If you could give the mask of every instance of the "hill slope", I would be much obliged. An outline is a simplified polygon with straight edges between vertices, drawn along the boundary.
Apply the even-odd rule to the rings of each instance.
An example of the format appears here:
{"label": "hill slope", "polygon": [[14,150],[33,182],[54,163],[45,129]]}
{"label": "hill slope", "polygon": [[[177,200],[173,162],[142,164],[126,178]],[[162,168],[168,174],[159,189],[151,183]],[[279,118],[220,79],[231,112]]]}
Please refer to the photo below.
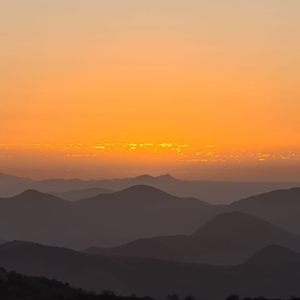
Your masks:
{"label": "hill slope", "polygon": [[238,212],[220,214],[196,231],[190,236],[169,236],[138,240],[125,245],[107,249],[91,248],[85,252],[96,254],[133,257],[148,257],[172,260],[216,264],[236,264],[244,262],[248,257],[267,245],[276,244],[295,249],[300,251],[300,237],[258,218]]}
{"label": "hill slope", "polygon": [[300,264],[300,253],[291,250],[278,245],[269,245],[256,253],[247,260],[247,264],[269,264],[276,265],[281,264],[279,265],[292,264]]}
{"label": "hill slope", "polygon": [[295,233],[300,234],[300,188],[292,188],[294,189],[282,190],[278,190],[268,193],[262,194],[244,199],[243,199],[232,204],[228,207],[228,210],[233,210],[247,213],[269,221],[272,223]]}

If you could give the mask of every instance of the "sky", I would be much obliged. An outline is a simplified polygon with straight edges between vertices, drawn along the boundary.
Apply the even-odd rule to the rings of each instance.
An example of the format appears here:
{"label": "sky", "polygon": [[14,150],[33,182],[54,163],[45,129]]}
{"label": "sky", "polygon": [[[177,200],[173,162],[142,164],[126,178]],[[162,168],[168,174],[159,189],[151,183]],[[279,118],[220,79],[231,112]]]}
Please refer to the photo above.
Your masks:
{"label": "sky", "polygon": [[[299,164],[300,146],[299,132],[300,128],[300,38],[299,0],[238,0],[171,0],[7,0],[0,3],[0,171],[38,177],[56,176],[60,177],[112,177],[171,171],[186,178],[230,180],[300,180]],[[274,166],[283,173],[274,178]],[[241,168],[255,171],[238,173]]]}

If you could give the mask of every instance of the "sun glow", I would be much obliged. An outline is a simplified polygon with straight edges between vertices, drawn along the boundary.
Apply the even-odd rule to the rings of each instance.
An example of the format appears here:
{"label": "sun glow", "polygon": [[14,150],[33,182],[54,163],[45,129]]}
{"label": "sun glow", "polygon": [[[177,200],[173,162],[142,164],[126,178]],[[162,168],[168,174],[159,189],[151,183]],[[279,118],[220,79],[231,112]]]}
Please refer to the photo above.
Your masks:
{"label": "sun glow", "polygon": [[197,169],[200,173],[204,165],[212,164],[223,168],[231,163],[241,167],[248,163],[262,165],[299,161],[300,102],[299,75],[300,66],[299,17],[300,1],[217,1],[217,5],[210,1],[175,1],[131,0],[130,10],[127,1],[114,0],[108,1],[45,1],[30,0],[26,1],[0,1],[0,144],[0,156],[1,170],[28,170],[31,164],[36,169],[44,167],[71,170],[80,164],[80,171],[94,164],[97,168],[121,165],[135,173],[168,171],[173,168],[186,170]]}

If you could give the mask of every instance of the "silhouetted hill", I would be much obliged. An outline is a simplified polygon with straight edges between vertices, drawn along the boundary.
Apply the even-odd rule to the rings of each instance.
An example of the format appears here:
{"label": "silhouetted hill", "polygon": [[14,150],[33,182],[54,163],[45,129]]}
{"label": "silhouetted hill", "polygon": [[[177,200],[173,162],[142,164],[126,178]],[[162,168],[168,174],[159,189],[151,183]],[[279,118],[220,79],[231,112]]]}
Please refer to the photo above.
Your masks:
{"label": "silhouetted hill", "polygon": [[199,219],[213,211],[216,208],[200,200],[192,198],[182,198],[176,197],[154,188],[140,185],[132,187],[122,191],[109,194],[103,194],[93,198],[80,200],[74,203],[81,212],[85,211],[86,220],[92,228],[89,230],[100,232],[102,231],[110,236],[116,236],[147,237],[159,235],[182,234],[191,232],[199,225]]}
{"label": "silhouetted hill", "polygon": [[272,192],[259,195],[247,198],[234,203],[230,205],[227,209],[230,210],[234,210],[247,213],[269,221],[272,223],[277,225],[290,231],[295,233],[300,234],[300,220],[299,216],[300,206],[300,188],[294,188],[287,190],[277,190]]}
{"label": "silhouetted hill", "polygon": [[290,236],[296,237],[289,232],[278,227],[266,221],[250,215],[244,213],[238,212],[229,212],[227,213],[219,214],[206,224],[194,232],[193,236],[195,237],[208,236],[206,235],[216,236],[220,235],[225,236],[230,236],[242,238],[244,235],[247,240],[253,237],[257,239],[260,234],[263,239],[276,237],[281,236]]}
{"label": "silhouetted hill", "polygon": [[59,204],[60,205],[68,205],[67,202],[59,198],[52,195],[35,190],[31,189],[25,191],[20,194],[9,199],[9,202],[6,197],[3,201],[4,203],[4,201],[11,204],[14,201],[21,203],[22,201],[26,201],[26,205],[28,205],[28,203],[40,204],[41,202],[44,206],[44,204],[53,205]]}
{"label": "silhouetted hill", "polygon": [[300,253],[291,250],[278,245],[269,245],[256,253],[247,260],[247,264],[272,264],[276,265],[281,264],[281,265],[288,264],[300,264]]}
{"label": "silhouetted hill", "polygon": [[152,259],[104,257],[76,252],[71,250],[26,243],[25,247],[20,246],[20,242],[16,243],[10,243],[9,247],[4,245],[0,246],[0,264],[9,270],[14,270],[24,274],[54,278],[63,282],[69,282],[72,286],[79,287],[100,292],[104,290],[111,290],[119,294],[128,295],[134,293],[138,296],[148,295],[157,298],[164,298],[170,294],[176,294],[181,297],[192,294],[196,299],[205,300],[225,299],[229,295],[234,293],[244,296],[254,297],[263,296],[270,298],[288,298],[291,294],[296,295],[300,294],[299,278],[300,274],[300,264],[283,264],[279,265],[252,263],[231,267],[226,267],[172,262]]}
{"label": "silhouetted hill", "polygon": [[123,191],[107,194],[102,194],[95,197],[73,202],[67,201],[51,195],[32,190],[28,190],[15,197],[0,199],[0,237],[9,240],[16,239],[37,241],[47,244],[66,246],[79,249],[83,249],[91,245],[99,246],[120,244],[138,238],[164,234],[191,233],[198,225],[200,219],[216,208],[198,199],[176,197],[154,188],[145,186],[136,186]]}
{"label": "silhouetted hill", "polygon": [[191,236],[169,236],[138,240],[125,245],[106,249],[98,249],[94,247],[87,250],[87,252],[102,255],[147,257],[190,262],[217,264],[238,264],[244,262],[248,257],[267,245],[274,243],[294,249],[300,250],[300,237],[273,225],[268,222],[246,214],[237,212],[220,214],[200,228]]}
{"label": "silhouetted hill", "polygon": [[107,195],[100,195],[87,199],[83,199],[76,202],[88,204],[86,203],[103,204],[109,204],[114,201],[114,205],[116,204],[121,204],[126,203],[126,205],[132,204],[137,205],[148,205],[157,207],[159,206],[169,208],[176,207],[180,207],[184,208],[188,207],[199,208],[211,206],[205,202],[198,199],[192,198],[182,198],[175,196],[169,194],[161,190],[154,188],[150,186],[142,185],[137,185],[124,190]]}
{"label": "silhouetted hill", "polygon": [[[30,219],[33,222],[41,221],[41,223],[37,223],[34,225],[41,226],[47,219],[51,218],[53,222],[53,217],[62,212],[66,212],[70,206],[70,202],[60,199],[52,195],[47,194],[43,193],[33,190],[27,190],[21,194],[11,198],[0,198],[0,224],[4,225],[5,222],[10,222],[11,227],[16,226],[26,225],[25,222],[29,227],[30,223]],[[44,219],[47,214],[49,218]]]}
{"label": "silhouetted hill", "polygon": [[88,188],[90,189],[78,190],[74,190],[65,192],[57,193],[56,192],[50,193],[62,199],[72,201],[76,201],[82,199],[94,197],[98,195],[108,193],[112,193],[113,191],[107,189],[99,188]]}
{"label": "silhouetted hill", "polygon": [[300,250],[300,237],[292,233],[274,225],[266,221],[253,216],[238,212],[231,212],[218,215],[206,224],[198,229],[192,236],[205,242],[205,245],[211,255],[215,257],[217,261],[231,263],[240,263],[253,253],[262,248],[270,244],[276,244],[291,248],[292,249]]}
{"label": "silhouetted hill", "polygon": [[17,196],[10,198],[0,199],[0,236],[5,239],[10,240],[16,239],[33,240],[38,240],[51,243],[52,239],[59,239],[59,236],[69,235],[73,228],[74,225],[78,219],[74,210],[73,210],[70,202],[63,200],[51,195],[32,190],[28,190]]}

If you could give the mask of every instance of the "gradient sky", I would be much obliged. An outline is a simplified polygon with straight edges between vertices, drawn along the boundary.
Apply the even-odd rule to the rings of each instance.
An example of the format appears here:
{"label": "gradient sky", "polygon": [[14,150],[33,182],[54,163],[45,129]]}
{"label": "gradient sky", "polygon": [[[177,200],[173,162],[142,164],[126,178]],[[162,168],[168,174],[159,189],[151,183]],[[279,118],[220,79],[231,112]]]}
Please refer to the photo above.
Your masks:
{"label": "gradient sky", "polygon": [[[287,150],[298,158],[300,146],[300,54],[300,0],[258,0],[244,1],[225,0],[55,0],[0,1],[0,144],[0,155],[5,171],[15,170],[29,160],[25,153],[33,143],[53,145],[79,143],[93,145],[108,143],[152,143],[156,145],[161,143],[186,144],[195,151],[188,158],[197,162],[194,156],[206,145],[217,145],[225,153],[231,152],[236,156],[242,151],[249,151],[254,155],[264,155],[286,155]],[[145,155],[141,159],[137,156],[123,158],[127,164],[134,162],[140,172],[144,173],[150,170],[142,167],[146,161],[161,163],[157,156]],[[72,152],[65,153],[59,147],[52,150],[55,158],[62,155],[76,155]],[[41,161],[49,164],[49,152],[40,150]],[[167,164],[171,170],[179,160],[177,156]],[[298,159],[294,159],[292,167],[298,166]],[[78,155],[87,155],[85,150]]]}

